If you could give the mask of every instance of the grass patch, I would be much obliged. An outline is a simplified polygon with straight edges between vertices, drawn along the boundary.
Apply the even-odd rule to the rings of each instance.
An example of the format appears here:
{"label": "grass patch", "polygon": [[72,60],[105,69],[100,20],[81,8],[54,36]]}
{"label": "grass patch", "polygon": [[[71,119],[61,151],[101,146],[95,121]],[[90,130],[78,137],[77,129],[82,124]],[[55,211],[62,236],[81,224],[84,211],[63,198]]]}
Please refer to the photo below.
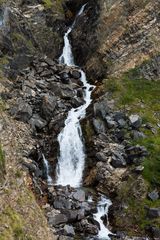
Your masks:
{"label": "grass patch", "polygon": [[5,240],[12,239],[9,237],[13,236],[13,239],[18,240],[32,240],[32,238],[25,233],[24,224],[22,217],[13,209],[11,207],[7,207],[0,216],[0,219],[3,223],[5,217],[5,221],[8,227],[4,227],[4,231],[2,231],[0,236],[0,240]]}
{"label": "grass patch", "polygon": [[1,143],[0,145],[0,182],[4,179],[5,169],[5,156],[3,151],[2,148]]}
{"label": "grass patch", "polygon": [[43,0],[43,1],[45,8],[47,8],[48,9],[53,7],[53,2],[50,0]]}
{"label": "grass patch", "polygon": [[138,68],[135,68],[126,73],[120,78],[109,79],[104,81],[104,89],[110,92],[115,100],[117,108],[126,110],[129,114],[134,113],[138,113],[142,118],[144,123],[148,123],[152,125],[156,129],[157,133],[153,134],[151,130],[143,129],[141,130],[145,133],[146,137],[145,139],[141,139],[135,143],[143,145],[147,148],[149,152],[149,156],[145,158],[144,163],[145,168],[143,174],[144,178],[150,183],[151,187],[155,187],[155,185],[160,186],[160,131],[157,126],[158,123],[160,123],[160,80],[158,81],[148,80],[140,77],[139,70]]}
{"label": "grass patch", "polygon": [[[160,200],[152,201],[148,199],[146,199],[145,193],[147,189],[147,183],[145,187],[145,182],[142,181],[141,178],[135,178],[134,174],[133,176],[132,176],[130,175],[127,180],[128,181],[124,181],[119,189],[117,199],[124,207],[123,211],[120,210],[120,215],[118,212],[115,217],[115,222],[118,229],[122,230],[127,229],[127,234],[130,236],[140,236],[140,233],[143,237],[145,234],[145,228],[149,225],[155,226],[158,227],[160,226],[160,218],[151,219],[147,218],[147,210],[145,207],[151,207],[155,208],[160,206]],[[142,196],[139,196],[139,193],[143,193]]]}

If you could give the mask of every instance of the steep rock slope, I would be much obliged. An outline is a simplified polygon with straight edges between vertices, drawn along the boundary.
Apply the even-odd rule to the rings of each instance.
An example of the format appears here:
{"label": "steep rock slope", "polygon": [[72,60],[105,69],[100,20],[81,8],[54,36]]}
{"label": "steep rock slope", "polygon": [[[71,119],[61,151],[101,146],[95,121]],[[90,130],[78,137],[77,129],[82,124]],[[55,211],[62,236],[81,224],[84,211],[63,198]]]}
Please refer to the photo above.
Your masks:
{"label": "steep rock slope", "polygon": [[[120,73],[126,72],[127,70],[136,66],[158,54],[160,50],[159,39],[160,34],[159,29],[159,13],[160,5],[159,1],[153,0],[154,1],[144,0],[140,1],[134,0],[121,1],[117,0],[112,1],[108,0],[101,0],[97,1],[89,1],[84,22],[79,24],[72,34],[72,40],[76,57],[78,63],[85,66],[89,76],[93,78],[100,78],[106,75],[112,75],[116,76]],[[82,52],[82,56],[78,54]]]}

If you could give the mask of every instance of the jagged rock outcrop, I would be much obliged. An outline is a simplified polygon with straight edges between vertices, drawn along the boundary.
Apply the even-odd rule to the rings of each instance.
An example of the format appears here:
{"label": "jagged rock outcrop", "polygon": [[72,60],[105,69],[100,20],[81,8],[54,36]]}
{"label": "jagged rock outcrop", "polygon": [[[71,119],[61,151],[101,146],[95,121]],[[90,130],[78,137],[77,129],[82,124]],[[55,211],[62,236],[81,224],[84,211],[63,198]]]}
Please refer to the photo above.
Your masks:
{"label": "jagged rock outcrop", "polygon": [[[86,10],[83,16],[84,20],[78,22],[71,36],[75,56],[77,63],[85,67],[89,76],[93,79],[101,79],[107,75],[118,75],[136,66],[140,65],[145,61],[152,58],[158,54],[160,49],[159,42],[159,38],[160,34],[159,29],[159,16],[160,2],[155,0],[151,1],[123,0],[125,1],[116,0],[112,1],[104,0],[95,1],[91,0],[86,7]],[[155,74],[158,74],[158,67],[155,67]]]}

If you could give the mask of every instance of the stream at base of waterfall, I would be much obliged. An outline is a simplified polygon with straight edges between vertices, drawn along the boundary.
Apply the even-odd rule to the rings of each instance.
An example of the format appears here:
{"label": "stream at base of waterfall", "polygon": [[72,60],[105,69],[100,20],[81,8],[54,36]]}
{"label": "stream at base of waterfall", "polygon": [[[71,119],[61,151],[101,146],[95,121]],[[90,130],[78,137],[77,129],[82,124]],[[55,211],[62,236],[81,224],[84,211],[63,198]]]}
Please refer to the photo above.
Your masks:
{"label": "stream at base of waterfall", "polygon": [[[83,96],[84,100],[84,104],[77,108],[73,108],[69,111],[67,119],[65,121],[65,126],[62,130],[58,136],[58,140],[60,149],[60,153],[58,158],[58,162],[56,170],[56,185],[60,185],[65,186],[70,185],[71,187],[78,188],[81,186],[82,182],[83,173],[85,162],[85,151],[82,132],[80,122],[81,119],[85,118],[87,108],[90,104],[92,100],[91,98],[91,94],[94,87],[87,82],[86,75],[84,71],[80,69],[79,71],[81,75],[81,80],[83,84],[84,88]],[[113,234],[105,227],[102,217],[106,216],[108,225],[108,210],[111,205],[112,204],[110,200],[103,196],[101,198],[97,205],[97,212],[93,216],[95,220],[99,223],[100,229],[98,235],[95,239],[104,240],[110,240],[109,234]],[[62,54],[59,59],[59,63],[76,67],[72,51],[72,47],[69,40],[69,35],[74,27],[78,18],[84,13],[85,8],[86,4],[81,7],[72,25],[64,35],[64,46]],[[47,176],[47,180],[48,184],[53,183],[49,174],[49,168],[48,163],[44,155],[43,157],[44,165],[46,169]],[[91,199],[87,200],[90,201]]]}

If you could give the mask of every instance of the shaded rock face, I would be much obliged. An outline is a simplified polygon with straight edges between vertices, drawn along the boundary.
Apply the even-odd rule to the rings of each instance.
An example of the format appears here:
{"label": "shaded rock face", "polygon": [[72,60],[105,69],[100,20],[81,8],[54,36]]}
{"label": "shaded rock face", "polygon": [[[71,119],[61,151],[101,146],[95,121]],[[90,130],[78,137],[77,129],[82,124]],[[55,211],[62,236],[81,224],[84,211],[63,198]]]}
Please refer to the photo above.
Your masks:
{"label": "shaded rock face", "polygon": [[52,58],[56,58],[60,55],[61,49],[63,45],[63,34],[65,30],[65,15],[61,3],[54,2],[53,8],[45,8],[44,1],[12,1],[9,5],[9,7],[3,6],[5,16],[3,25],[0,30],[1,34],[0,41],[0,49],[3,57],[6,53],[9,57],[9,67],[7,70],[9,77],[14,78],[17,73],[29,65],[32,61],[35,54],[40,55],[40,54],[45,55],[44,54]]}
{"label": "shaded rock face", "polygon": [[[88,74],[92,79],[100,79],[107,74],[116,76],[123,72],[125,72],[129,69],[141,64],[144,61],[156,56],[160,49],[158,42],[159,42],[159,5],[159,1],[154,0],[147,1],[143,0],[140,2],[136,0],[121,1],[117,0],[112,1],[104,0],[95,1],[90,0],[86,8],[83,18],[83,22],[80,18],[72,34],[72,40],[75,57],[78,64],[85,66]],[[149,69],[143,68],[143,75],[147,71],[152,71],[152,77],[157,77],[159,71],[154,59]]]}

